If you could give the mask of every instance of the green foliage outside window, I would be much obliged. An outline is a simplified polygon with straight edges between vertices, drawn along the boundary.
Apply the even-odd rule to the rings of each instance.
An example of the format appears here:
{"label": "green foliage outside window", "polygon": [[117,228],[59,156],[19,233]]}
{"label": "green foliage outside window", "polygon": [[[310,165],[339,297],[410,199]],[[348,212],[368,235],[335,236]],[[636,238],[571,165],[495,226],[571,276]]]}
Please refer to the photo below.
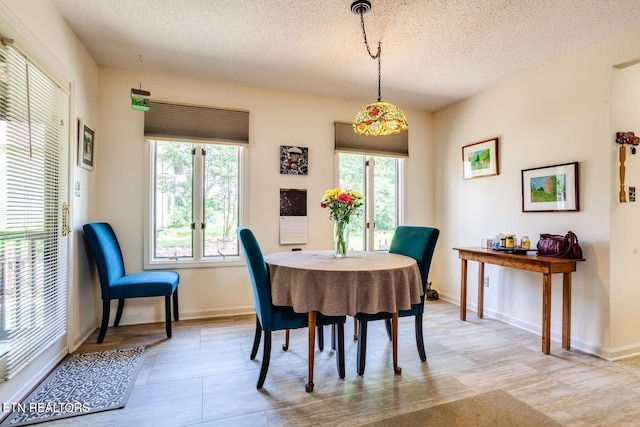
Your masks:
{"label": "green foliage outside window", "polygon": [[[375,228],[373,249],[386,249],[385,242],[388,247],[396,227],[397,207],[396,193],[397,183],[397,159],[389,157],[371,157],[374,161],[374,204],[373,209]],[[340,188],[354,190],[366,195],[365,204],[371,199],[365,190],[365,167],[366,155],[340,153],[339,158],[339,166]],[[360,221],[354,221],[349,224],[349,244],[351,250],[366,250],[364,237],[365,225],[364,215]]]}
{"label": "green foliage outside window", "polygon": [[[157,141],[155,168],[156,172],[155,222],[156,234],[155,256],[160,258],[167,257],[192,257],[194,253],[193,247],[194,241],[201,242],[203,256],[237,255],[237,245],[235,237],[235,230],[238,224],[239,188],[239,148],[235,146],[212,144],[198,144],[182,142]],[[202,195],[194,194],[194,188],[202,188]],[[200,170],[202,174],[194,175],[194,171]]]}

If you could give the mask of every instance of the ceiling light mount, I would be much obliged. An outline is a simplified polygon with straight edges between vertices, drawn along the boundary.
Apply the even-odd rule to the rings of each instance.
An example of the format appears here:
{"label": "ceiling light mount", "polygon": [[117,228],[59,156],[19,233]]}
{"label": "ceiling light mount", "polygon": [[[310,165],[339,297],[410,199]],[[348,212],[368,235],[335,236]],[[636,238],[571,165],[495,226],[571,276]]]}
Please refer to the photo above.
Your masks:
{"label": "ceiling light mount", "polygon": [[387,135],[404,131],[408,129],[406,117],[400,108],[392,104],[381,101],[381,42],[378,43],[378,48],[376,54],[372,54],[370,47],[367,40],[364,22],[364,14],[368,13],[371,9],[371,3],[367,0],[356,0],[351,5],[351,11],[355,14],[359,15],[362,29],[364,42],[368,53],[371,58],[378,61],[378,95],[377,102],[368,105],[362,108],[355,117],[353,123],[354,132],[358,134],[376,136]]}
{"label": "ceiling light mount", "polygon": [[359,15],[363,15],[367,13],[371,10],[371,4],[369,1],[365,0],[357,0],[352,3],[351,7],[351,11],[355,14]]}

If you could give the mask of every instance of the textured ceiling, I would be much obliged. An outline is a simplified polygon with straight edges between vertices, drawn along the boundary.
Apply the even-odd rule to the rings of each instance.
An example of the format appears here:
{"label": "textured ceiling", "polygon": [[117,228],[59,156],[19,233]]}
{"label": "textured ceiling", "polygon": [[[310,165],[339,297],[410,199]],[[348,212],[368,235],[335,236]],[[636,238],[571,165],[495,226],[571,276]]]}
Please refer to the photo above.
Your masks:
{"label": "textured ceiling", "polygon": [[[377,63],[367,55],[359,17],[350,11],[351,0],[327,0],[315,2],[300,0],[52,0],[98,64],[103,66],[170,74],[237,84],[369,102],[377,99]],[[368,41],[374,51],[378,41],[382,42],[382,99],[400,106],[433,111],[496,85],[505,79],[596,43],[640,21],[640,0],[371,0],[372,9],[364,18]]]}

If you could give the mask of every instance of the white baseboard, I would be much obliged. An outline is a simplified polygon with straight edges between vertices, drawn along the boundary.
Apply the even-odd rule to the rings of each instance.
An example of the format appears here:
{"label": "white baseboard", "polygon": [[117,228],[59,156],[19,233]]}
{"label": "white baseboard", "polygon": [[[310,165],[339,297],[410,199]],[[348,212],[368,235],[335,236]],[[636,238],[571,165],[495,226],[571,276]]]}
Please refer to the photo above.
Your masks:
{"label": "white baseboard", "polygon": [[[572,337],[571,342],[571,348],[608,360],[612,361],[640,355],[640,344],[617,348],[607,351],[601,348],[588,345]],[[214,318],[255,314],[255,306],[247,306],[221,309],[180,312],[180,320],[191,320],[209,318]],[[541,336],[541,328],[540,324],[535,324],[485,308],[484,315],[488,317]],[[132,316],[127,317],[125,313],[121,322],[122,325],[129,324],[138,324],[164,322],[164,318],[155,318],[148,316]],[[84,331],[75,348],[80,344],[100,325],[97,320],[93,326]],[[459,306],[459,299],[439,292],[440,299]],[[558,342],[562,340],[561,333],[552,332],[551,340]],[[477,313],[477,304],[468,302],[467,309]],[[112,318],[110,325],[114,322]]]}
{"label": "white baseboard", "polygon": [[20,402],[25,398],[26,398],[31,391],[48,375],[67,354],[66,348],[56,353],[54,357],[47,362],[41,369],[31,376],[31,378],[25,381],[19,391],[18,391],[6,402]]}
{"label": "white baseboard", "polygon": [[82,331],[79,337],[73,340],[69,352],[72,353],[83,343],[87,340],[90,335],[99,327],[99,321],[94,319],[94,322]]}
{"label": "white baseboard", "polygon": [[[527,331],[542,337],[541,325],[523,321],[523,320],[494,311],[485,307],[483,311],[484,317],[488,317]],[[575,349],[594,356],[608,360],[614,360],[635,355],[640,354],[640,346],[633,346],[628,355],[620,356],[615,356],[601,348],[588,345],[572,337],[570,342],[571,348]],[[439,297],[445,301],[460,306],[459,298],[454,298],[445,294],[439,293]],[[551,340],[558,342],[562,342],[562,334],[552,331],[551,336]],[[467,301],[467,309],[477,313],[477,304]]]}
{"label": "white baseboard", "polygon": [[607,354],[607,359],[614,361],[628,358],[640,355],[640,344],[634,344],[628,346],[618,347],[610,350]]}
{"label": "white baseboard", "polygon": [[[220,309],[206,310],[186,311],[180,310],[179,316],[180,320],[191,320],[209,318],[214,318],[236,316],[255,314],[255,309],[253,305],[251,306],[245,306]],[[125,307],[120,325],[139,324],[165,322],[164,315],[160,318],[148,315],[127,315]],[[115,317],[115,313],[112,313],[109,325],[112,325]]]}

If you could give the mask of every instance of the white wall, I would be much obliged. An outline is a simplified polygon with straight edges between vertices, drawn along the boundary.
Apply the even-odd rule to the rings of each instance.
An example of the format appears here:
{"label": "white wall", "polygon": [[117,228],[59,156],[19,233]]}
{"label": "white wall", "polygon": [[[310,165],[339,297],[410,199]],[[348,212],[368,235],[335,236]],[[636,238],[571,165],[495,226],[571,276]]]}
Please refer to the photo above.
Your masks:
{"label": "white wall", "polygon": [[[279,245],[279,188],[300,188],[308,190],[308,245],[297,245],[309,249],[329,248],[332,244],[332,225],[325,210],[320,208],[319,203],[326,189],[335,186],[333,124],[335,120],[350,121],[362,105],[352,102],[167,76],[100,67],[99,100],[99,126],[96,130],[96,167],[94,171],[98,176],[97,199],[92,219],[108,221],[114,226],[123,249],[127,272],[141,271],[143,264],[143,241],[145,162],[145,143],[143,139],[144,113],[130,109],[130,89],[142,83],[142,88],[151,92],[151,99],[250,111],[249,186],[249,207],[248,226],[253,229],[265,253],[287,250],[291,247]],[[180,319],[253,312],[253,300],[246,266],[191,269],[180,269]],[[433,184],[434,151],[430,136],[432,132],[431,115],[420,111],[405,110],[410,125],[409,142],[410,157],[406,162],[407,189],[406,224],[430,225],[434,223],[432,190]],[[279,174],[279,150],[281,145],[296,145],[309,147],[309,176],[283,175]],[[123,324],[163,320],[162,299],[142,299],[128,302],[122,318]]]}
{"label": "white wall", "polygon": [[60,345],[56,345],[40,356],[15,378],[0,385],[0,402],[14,402],[31,388],[67,351],[75,349],[95,328],[97,314],[94,308],[97,296],[95,284],[91,281],[82,238],[81,225],[88,219],[88,206],[93,202],[95,175],[76,166],[77,139],[75,121],[77,116],[97,124],[97,109],[98,67],[49,0],[1,0],[0,5],[0,36],[14,38],[16,46],[27,52],[31,59],[44,68],[71,91],[70,105],[72,110],[69,141],[71,154],[69,175],[71,186],[78,179],[81,189],[80,197],[75,197],[70,187],[71,223],[74,231],[70,238],[69,289],[69,321],[68,335]]}
{"label": "white wall", "polygon": [[[578,235],[587,261],[579,264],[573,276],[572,347],[610,358],[640,351],[640,335],[624,316],[637,309],[637,287],[633,288],[633,263],[637,263],[637,233],[628,217],[625,225],[615,217],[618,196],[615,133],[612,123],[611,83],[613,65],[640,58],[640,47],[637,43],[640,31],[638,26],[599,44],[520,76],[435,114],[437,157],[443,160],[435,173],[444,184],[435,195],[439,205],[436,220],[443,227],[442,245],[448,248],[459,246],[478,246],[482,238],[492,236],[500,232],[531,236],[533,246],[542,232],[562,234],[571,229]],[[541,275],[487,265],[486,273],[490,278],[490,287],[485,289],[485,313],[539,333],[541,326]],[[521,213],[521,169],[579,161],[580,212]],[[500,175],[462,181],[461,146],[496,136],[500,138],[499,156]],[[451,249],[436,270],[445,297],[459,303],[460,261]],[[552,314],[552,338],[559,341],[561,333],[562,276],[555,275],[553,285]],[[477,263],[469,264],[469,296],[470,308],[477,300],[476,280]],[[613,249],[619,245],[627,255],[619,258]]]}
{"label": "white wall", "polygon": [[[640,232],[636,226],[640,213],[640,195],[636,193],[636,203],[631,203],[627,193],[627,203],[618,203],[616,198],[619,188],[619,170],[614,158],[613,178],[613,198],[611,220],[612,236],[611,257],[618,267],[611,269],[611,347],[621,354],[632,354],[637,351],[640,340],[640,311],[638,307],[640,300],[640,279],[635,270],[640,262],[638,251],[640,243]],[[631,131],[640,136],[640,64],[626,68],[613,70],[613,131]],[[627,191],[629,186],[636,186],[636,192],[640,189],[640,146],[636,154],[632,156],[630,148],[626,148],[625,174],[625,185]],[[616,152],[619,146],[615,146]]]}

